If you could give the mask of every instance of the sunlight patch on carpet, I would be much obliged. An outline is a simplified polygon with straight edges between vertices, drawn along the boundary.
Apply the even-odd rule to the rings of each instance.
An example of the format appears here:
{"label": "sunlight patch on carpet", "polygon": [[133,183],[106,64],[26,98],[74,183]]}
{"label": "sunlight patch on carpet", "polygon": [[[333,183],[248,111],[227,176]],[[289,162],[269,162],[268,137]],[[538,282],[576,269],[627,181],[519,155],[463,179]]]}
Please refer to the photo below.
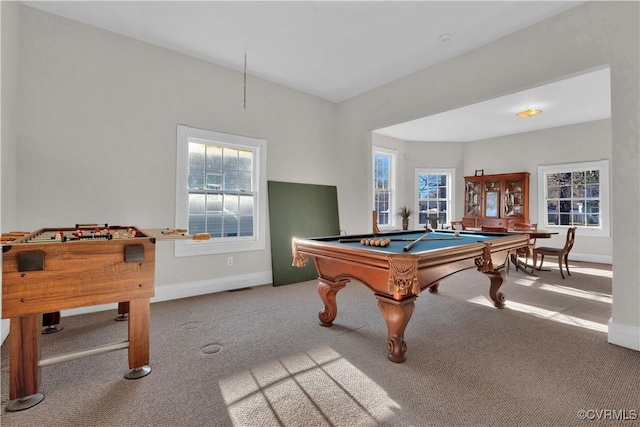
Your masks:
{"label": "sunlight patch on carpet", "polygon": [[516,280],[510,281],[510,284],[515,284],[523,286],[530,287],[536,283],[539,278],[537,277],[523,277],[519,278],[514,279]]}
{"label": "sunlight patch on carpet", "polygon": [[539,287],[539,289],[571,296],[612,304],[612,296],[603,293],[572,288],[559,285],[544,284]]}
{"label": "sunlight patch on carpet", "polygon": [[613,278],[613,274],[611,270],[586,267],[582,267],[573,264],[569,264],[569,266],[571,273],[578,273],[597,276],[609,278]]}
{"label": "sunlight patch on carpet", "polygon": [[[561,323],[601,332],[608,332],[608,325],[568,315],[563,314],[557,311],[549,310],[533,306],[512,301],[507,301],[505,309],[509,309],[533,315],[537,317]],[[483,296],[480,296],[467,299],[467,301],[475,304],[493,307],[493,302]]]}
{"label": "sunlight patch on carpet", "polygon": [[324,425],[328,426],[375,425],[393,417],[401,407],[390,398],[384,390],[330,347],[322,347],[305,352],[274,360],[226,378],[219,380],[220,389],[228,409],[229,416],[235,426],[258,425]]}

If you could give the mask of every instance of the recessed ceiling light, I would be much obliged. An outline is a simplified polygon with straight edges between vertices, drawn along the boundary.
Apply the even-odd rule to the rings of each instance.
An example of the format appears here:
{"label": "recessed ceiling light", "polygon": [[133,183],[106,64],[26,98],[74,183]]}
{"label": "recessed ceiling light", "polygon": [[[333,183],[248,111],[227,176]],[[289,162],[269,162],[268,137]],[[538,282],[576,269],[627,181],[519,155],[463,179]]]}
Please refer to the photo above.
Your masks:
{"label": "recessed ceiling light", "polygon": [[541,113],[542,111],[543,110],[532,108],[528,108],[523,110],[516,113],[516,116],[523,117],[530,117]]}
{"label": "recessed ceiling light", "polygon": [[449,33],[444,33],[439,36],[439,40],[442,42],[447,42],[451,39],[452,35]]}

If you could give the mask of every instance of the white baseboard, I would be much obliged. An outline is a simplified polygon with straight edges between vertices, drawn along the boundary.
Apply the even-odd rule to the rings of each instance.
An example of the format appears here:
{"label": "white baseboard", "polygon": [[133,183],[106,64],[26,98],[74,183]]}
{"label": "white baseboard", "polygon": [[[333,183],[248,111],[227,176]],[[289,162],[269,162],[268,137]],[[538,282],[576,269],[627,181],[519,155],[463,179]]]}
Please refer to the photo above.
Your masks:
{"label": "white baseboard", "polygon": [[263,271],[265,272],[254,273],[228,277],[192,282],[182,283],[178,285],[174,285],[156,286],[155,298],[150,299],[152,303],[196,296],[244,288],[246,287],[263,285],[272,283],[272,271]]}
{"label": "white baseboard", "polygon": [[578,261],[599,263],[606,264],[612,264],[612,256],[608,255],[603,255],[585,254],[570,252],[569,255],[569,261]]}
{"label": "white baseboard", "polygon": [[608,342],[617,345],[628,348],[633,350],[640,351],[640,327],[622,324],[614,323],[610,319],[608,326]]}

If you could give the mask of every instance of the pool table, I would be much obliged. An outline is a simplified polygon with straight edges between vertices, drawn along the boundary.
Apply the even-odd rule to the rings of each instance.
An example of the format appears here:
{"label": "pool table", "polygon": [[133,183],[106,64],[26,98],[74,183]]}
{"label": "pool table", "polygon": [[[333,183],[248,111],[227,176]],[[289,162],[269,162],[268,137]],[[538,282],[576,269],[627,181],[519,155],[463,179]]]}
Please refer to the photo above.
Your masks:
{"label": "pool table", "polygon": [[[337,315],[336,295],[351,279],[360,282],[373,291],[388,328],[388,359],[397,363],[405,362],[406,343],[404,339],[404,331],[414,311],[414,302],[420,292],[427,288],[432,292],[437,292],[440,280],[456,272],[475,267],[490,278],[489,294],[496,308],[504,307],[505,296],[500,290],[506,275],[505,265],[510,252],[528,245],[529,235],[499,233],[440,230],[427,233],[423,230],[375,234],[308,238],[294,238],[292,242],[293,266],[304,267],[310,255],[313,259],[319,276],[318,292],[325,306],[319,313],[320,324],[327,327],[332,325]],[[362,240],[374,238],[389,239],[388,246],[371,246],[362,244]]]}

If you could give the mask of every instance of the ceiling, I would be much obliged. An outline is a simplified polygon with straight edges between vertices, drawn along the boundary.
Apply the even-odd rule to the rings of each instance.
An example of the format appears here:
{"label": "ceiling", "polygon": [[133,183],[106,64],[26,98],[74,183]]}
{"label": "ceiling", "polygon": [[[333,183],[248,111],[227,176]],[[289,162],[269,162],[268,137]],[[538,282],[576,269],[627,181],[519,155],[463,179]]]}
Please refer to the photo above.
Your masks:
{"label": "ceiling", "polygon": [[[376,133],[407,141],[470,142],[490,138],[540,130],[603,119],[611,117],[610,88],[610,69],[606,68],[563,80],[482,102],[377,130]],[[540,114],[529,117],[519,117],[515,114],[524,109],[533,107],[542,110]]]}
{"label": "ceiling", "polygon": [[[578,1],[285,1],[22,1],[25,5],[121,34],[242,72],[246,53],[248,74],[337,103],[467,52],[583,3]],[[476,136],[454,134],[460,127],[450,125],[477,116],[479,107],[475,106],[440,114],[423,120],[433,132],[426,133],[420,121],[381,130],[384,134],[406,140],[473,140],[512,133],[506,122],[482,122]],[[551,111],[557,106],[563,106],[577,89],[578,94],[591,91],[594,80],[585,79],[588,90],[576,83],[566,87],[561,83],[541,94],[532,89],[513,98],[505,97],[484,103],[482,111],[503,111],[530,106],[535,102]],[[592,110],[599,101],[591,97],[587,102],[574,102],[572,110],[577,116],[604,118]],[[544,124],[554,126],[562,123],[562,109],[555,110],[556,119]],[[546,122],[546,112],[529,119],[528,124]],[[587,106],[588,113],[578,114],[582,106]]]}

